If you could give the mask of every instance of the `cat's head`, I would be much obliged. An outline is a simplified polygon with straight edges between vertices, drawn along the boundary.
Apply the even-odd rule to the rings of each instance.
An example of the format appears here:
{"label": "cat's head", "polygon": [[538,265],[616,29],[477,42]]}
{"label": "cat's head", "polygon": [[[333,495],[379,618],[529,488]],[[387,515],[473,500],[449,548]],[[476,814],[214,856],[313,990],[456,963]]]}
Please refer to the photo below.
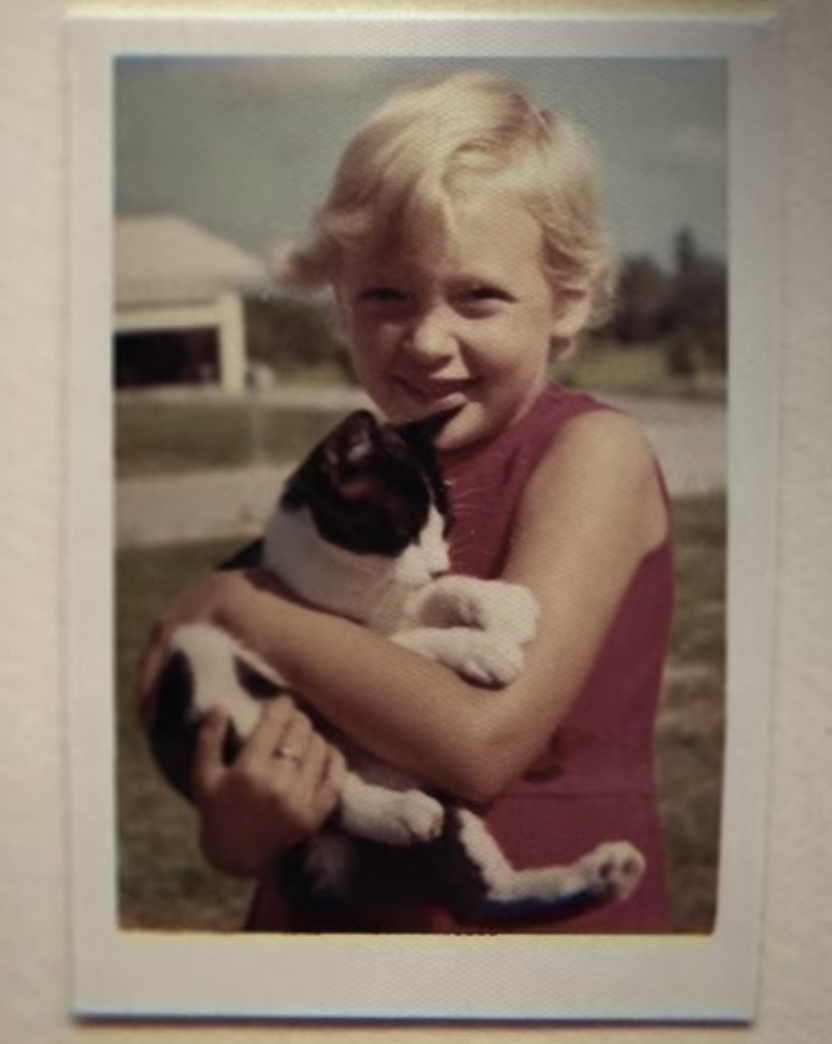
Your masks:
{"label": "cat's head", "polygon": [[289,513],[307,509],[322,539],[352,554],[396,558],[414,546],[437,559],[435,573],[447,568],[447,550],[443,541],[450,524],[448,502],[432,443],[451,414],[441,414],[397,427],[380,421],[369,411],[361,410],[351,413],[322,440],[288,480],[281,499],[281,507]]}

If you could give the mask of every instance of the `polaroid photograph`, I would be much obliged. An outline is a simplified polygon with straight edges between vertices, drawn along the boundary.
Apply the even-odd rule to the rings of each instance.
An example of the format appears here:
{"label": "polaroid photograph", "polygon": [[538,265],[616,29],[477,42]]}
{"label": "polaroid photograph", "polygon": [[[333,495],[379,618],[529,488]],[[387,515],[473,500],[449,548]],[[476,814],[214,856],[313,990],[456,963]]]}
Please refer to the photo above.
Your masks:
{"label": "polaroid photograph", "polygon": [[166,19],[78,16],[67,19],[67,283],[66,719],[75,1015],[83,1018],[596,1022],[753,1020],[760,942],[774,589],[777,345],[777,66],[772,23],[759,19]]}

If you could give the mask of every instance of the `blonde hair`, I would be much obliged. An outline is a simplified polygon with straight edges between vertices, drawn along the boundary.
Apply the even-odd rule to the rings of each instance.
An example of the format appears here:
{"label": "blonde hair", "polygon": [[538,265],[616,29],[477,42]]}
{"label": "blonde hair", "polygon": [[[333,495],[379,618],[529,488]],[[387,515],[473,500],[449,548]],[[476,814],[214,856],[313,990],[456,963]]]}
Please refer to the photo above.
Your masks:
{"label": "blonde hair", "polygon": [[291,289],[312,289],[333,282],[346,258],[392,249],[420,256],[453,235],[453,203],[480,182],[507,188],[541,225],[544,243],[544,268],[553,288],[576,287],[590,291],[590,326],[605,318],[611,298],[612,266],[607,241],[600,224],[595,168],[587,143],[572,125],[559,116],[535,108],[518,85],[490,72],[470,71],[411,85],[393,95],[347,146],[335,174],[329,196],[315,218],[311,243],[285,253],[278,277]]}

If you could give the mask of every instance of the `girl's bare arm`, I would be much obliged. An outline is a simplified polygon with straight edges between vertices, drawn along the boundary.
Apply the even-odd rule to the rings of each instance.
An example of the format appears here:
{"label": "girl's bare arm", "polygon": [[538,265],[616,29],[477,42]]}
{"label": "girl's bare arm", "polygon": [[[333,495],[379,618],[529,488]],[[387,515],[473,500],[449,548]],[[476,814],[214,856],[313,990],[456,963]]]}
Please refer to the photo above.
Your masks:
{"label": "girl's bare arm", "polygon": [[[638,428],[626,417],[604,411],[577,418],[564,429],[537,469],[521,503],[503,579],[529,586],[542,607],[537,636],[527,649],[526,665],[520,677],[506,689],[483,691],[439,665],[407,651],[353,623],[301,604],[262,573],[219,574],[189,594],[171,618],[214,618],[279,668],[282,675],[331,721],[378,754],[453,794],[478,801],[495,797],[534,760],[580,690],[618,604],[640,560],[665,538],[667,520],[652,455]],[[150,699],[159,655],[158,643],[145,662],[144,699]]]}

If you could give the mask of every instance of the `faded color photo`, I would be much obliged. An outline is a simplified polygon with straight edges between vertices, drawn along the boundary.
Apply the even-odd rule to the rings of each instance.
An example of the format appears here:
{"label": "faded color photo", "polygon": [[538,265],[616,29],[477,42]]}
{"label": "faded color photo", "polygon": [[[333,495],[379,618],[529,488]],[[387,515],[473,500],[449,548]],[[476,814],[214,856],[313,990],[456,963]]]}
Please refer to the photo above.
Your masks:
{"label": "faded color photo", "polygon": [[[727,69],[723,60],[702,58],[247,58],[119,57],[114,64],[114,285],[112,351],[116,540],[118,906],[121,928],[164,932],[311,931],[710,934],[717,914],[725,714],[728,306],[727,227]],[[429,475],[438,467],[447,490],[421,485],[401,498],[447,508],[444,563],[427,567],[456,626],[462,600],[497,618],[497,642],[485,624],[490,657],[525,612],[512,593],[454,587],[443,574],[530,588],[539,613],[496,668],[480,648],[425,653],[423,639],[382,655],[379,636],[350,631],[278,590],[274,630],[264,616],[262,591],[236,591],[237,569],[213,573],[221,563],[269,566],[269,558],[234,557],[274,526],[274,501],[291,474],[295,499],[314,520],[322,475],[299,467],[324,434],[327,467],[339,453],[338,520],[356,501],[353,469],[366,445],[395,457],[398,482],[407,466],[376,428],[337,428],[357,408],[405,427],[447,412],[446,426],[431,435]],[[147,635],[172,612],[189,624],[181,598],[213,576],[212,609],[243,606],[232,630],[278,690],[301,689],[313,705],[299,711],[285,702],[246,732],[233,716],[201,718],[195,768],[164,771],[152,738],[159,719],[160,639],[147,660]],[[374,838],[346,858],[376,867],[356,909],[301,893],[299,915],[270,868],[307,850],[334,812],[346,822],[343,758],[323,719],[441,795],[439,816],[404,843]],[[464,916],[424,883],[444,880],[446,848],[477,884]],[[249,797],[225,801],[231,790],[262,793],[266,778],[277,825],[257,833],[264,805]],[[309,603],[319,591],[288,580],[303,543],[281,544],[284,580]],[[420,548],[429,545],[427,506],[407,539]],[[136,668],[143,663],[142,721],[137,727]],[[374,905],[380,880],[402,882]],[[222,747],[236,727],[234,762]],[[296,637],[289,657],[276,632]]]}

